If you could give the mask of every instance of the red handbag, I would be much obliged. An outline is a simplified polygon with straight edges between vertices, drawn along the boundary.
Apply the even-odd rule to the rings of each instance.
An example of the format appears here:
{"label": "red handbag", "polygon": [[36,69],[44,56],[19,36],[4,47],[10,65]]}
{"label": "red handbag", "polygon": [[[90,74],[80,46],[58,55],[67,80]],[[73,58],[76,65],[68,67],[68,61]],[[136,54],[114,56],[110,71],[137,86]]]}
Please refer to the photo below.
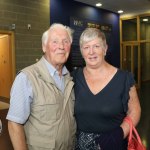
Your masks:
{"label": "red handbag", "polygon": [[127,150],[146,150],[146,148],[142,143],[139,135],[137,131],[132,122],[131,118],[127,116],[127,117],[124,118],[124,122],[125,121],[129,124],[130,128],[130,131],[128,137],[128,146]]}

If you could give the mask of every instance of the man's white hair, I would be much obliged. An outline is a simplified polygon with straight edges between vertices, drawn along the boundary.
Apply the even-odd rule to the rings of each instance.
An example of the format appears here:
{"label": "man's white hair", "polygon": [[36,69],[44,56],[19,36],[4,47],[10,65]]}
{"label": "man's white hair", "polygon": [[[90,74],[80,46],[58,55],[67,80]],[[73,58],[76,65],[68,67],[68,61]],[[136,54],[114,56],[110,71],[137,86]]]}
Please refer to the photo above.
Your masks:
{"label": "man's white hair", "polygon": [[68,33],[70,40],[71,44],[73,40],[73,35],[72,37],[73,33],[73,30],[69,27],[59,23],[55,23],[53,24],[52,24],[48,30],[43,33],[42,38],[42,44],[46,44],[47,43],[49,34],[48,34],[51,30],[60,28],[66,30],[67,34]]}

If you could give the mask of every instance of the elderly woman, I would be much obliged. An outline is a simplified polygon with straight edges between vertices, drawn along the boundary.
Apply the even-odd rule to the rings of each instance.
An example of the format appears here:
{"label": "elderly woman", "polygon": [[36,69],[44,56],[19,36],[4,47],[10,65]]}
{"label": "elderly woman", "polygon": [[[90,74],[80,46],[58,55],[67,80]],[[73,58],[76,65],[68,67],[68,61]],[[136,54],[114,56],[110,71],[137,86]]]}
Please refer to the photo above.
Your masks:
{"label": "elderly woman", "polygon": [[105,61],[105,57],[107,50],[107,45],[105,36],[99,29],[93,28],[87,28],[82,32],[80,39],[80,47],[82,55],[85,61],[86,65],[83,69],[79,68],[73,72],[73,76],[75,84],[75,115],[77,123],[77,135],[76,150],[127,150],[127,142],[126,138],[129,132],[129,127],[127,123],[123,121],[126,116],[129,116],[132,120],[135,127],[139,121],[140,117],[141,110],[140,105],[135,86],[135,82],[131,73],[119,69],[111,65]]}

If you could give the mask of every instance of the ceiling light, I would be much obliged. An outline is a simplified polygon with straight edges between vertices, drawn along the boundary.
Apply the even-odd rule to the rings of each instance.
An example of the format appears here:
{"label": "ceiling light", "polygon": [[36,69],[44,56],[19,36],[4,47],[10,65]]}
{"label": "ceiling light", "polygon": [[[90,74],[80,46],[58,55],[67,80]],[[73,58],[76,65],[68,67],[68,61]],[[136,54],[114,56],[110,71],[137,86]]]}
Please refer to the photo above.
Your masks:
{"label": "ceiling light", "polygon": [[123,10],[118,10],[118,14],[119,12],[120,14],[123,13]]}
{"label": "ceiling light", "polygon": [[99,7],[103,5],[101,3],[97,3],[96,6]]}
{"label": "ceiling light", "polygon": [[143,21],[146,22],[149,20],[146,18],[144,18]]}

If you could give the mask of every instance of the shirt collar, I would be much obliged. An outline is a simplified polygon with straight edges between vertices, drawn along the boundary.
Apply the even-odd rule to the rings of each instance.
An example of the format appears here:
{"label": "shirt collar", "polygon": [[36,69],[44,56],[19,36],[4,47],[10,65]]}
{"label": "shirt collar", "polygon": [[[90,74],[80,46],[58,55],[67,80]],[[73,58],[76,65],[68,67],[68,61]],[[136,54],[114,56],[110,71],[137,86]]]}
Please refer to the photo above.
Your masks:
{"label": "shirt collar", "polygon": [[[58,72],[54,66],[52,66],[43,56],[44,60],[44,64],[45,63],[47,68],[49,72],[52,77],[56,74],[54,73],[58,73]],[[62,74],[63,76],[69,73],[69,72],[66,67],[67,66],[63,66],[62,70]]]}

